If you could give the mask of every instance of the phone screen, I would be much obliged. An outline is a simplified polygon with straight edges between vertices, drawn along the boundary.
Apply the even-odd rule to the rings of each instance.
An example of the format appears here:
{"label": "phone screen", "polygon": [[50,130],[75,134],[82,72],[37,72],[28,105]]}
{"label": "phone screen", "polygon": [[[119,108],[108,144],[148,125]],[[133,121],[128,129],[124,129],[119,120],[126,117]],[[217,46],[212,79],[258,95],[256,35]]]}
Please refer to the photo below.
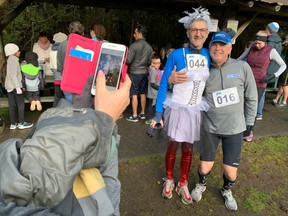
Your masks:
{"label": "phone screen", "polygon": [[102,47],[97,68],[97,73],[100,69],[104,72],[106,79],[106,85],[109,90],[114,90],[118,88],[119,82],[121,77],[120,76],[120,72],[122,67],[124,54],[124,51],[116,50],[111,49]]}

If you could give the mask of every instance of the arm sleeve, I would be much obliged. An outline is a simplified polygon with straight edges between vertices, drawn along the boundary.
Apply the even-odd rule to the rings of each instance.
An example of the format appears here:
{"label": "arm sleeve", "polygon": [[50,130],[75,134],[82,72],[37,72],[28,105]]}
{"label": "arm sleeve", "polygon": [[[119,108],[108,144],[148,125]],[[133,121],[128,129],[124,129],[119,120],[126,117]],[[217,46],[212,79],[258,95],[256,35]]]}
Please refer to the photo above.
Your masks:
{"label": "arm sleeve", "polygon": [[244,107],[245,119],[246,125],[254,125],[255,119],[257,112],[258,97],[256,84],[255,79],[253,75],[253,73],[249,65],[245,61],[244,72],[246,76],[245,75],[244,90],[245,88],[244,97]]}
{"label": "arm sleeve", "polygon": [[170,77],[171,73],[173,70],[174,65],[174,61],[173,54],[171,53],[168,58],[166,63],[164,71],[161,79],[160,84],[158,91],[156,103],[156,112],[163,112],[163,103],[166,97],[168,88],[168,78]]}
{"label": "arm sleeve", "polygon": [[281,57],[276,50],[276,49],[273,48],[270,53],[270,60],[274,60],[279,66],[279,69],[274,73],[275,77],[279,77],[285,70],[286,69],[286,65],[284,61]]}
{"label": "arm sleeve", "polygon": [[16,87],[14,88],[21,88],[22,86],[22,82],[19,82],[18,77],[17,79],[17,75],[19,68],[18,69],[19,65],[19,64],[18,64],[11,63],[7,64],[7,71],[9,71],[9,75],[11,79],[11,82],[14,84],[12,85]]}
{"label": "arm sleeve", "polygon": [[156,80],[157,72],[155,69],[151,69],[150,72],[150,76],[149,74],[150,79],[151,87],[154,89],[158,90],[159,88],[160,87],[156,84]]}
{"label": "arm sleeve", "polygon": [[59,48],[57,54],[57,70],[62,73],[63,72],[64,64],[65,57],[66,53],[66,48],[64,46],[63,41],[59,46]]}
{"label": "arm sleeve", "polygon": [[251,48],[247,49],[241,54],[242,55],[238,57],[237,60],[243,60],[244,61],[247,57],[249,53],[250,49]]}
{"label": "arm sleeve", "polygon": [[132,63],[134,59],[135,55],[135,53],[134,44],[133,44],[129,47],[128,51],[128,55],[126,61],[126,62],[128,65]]}

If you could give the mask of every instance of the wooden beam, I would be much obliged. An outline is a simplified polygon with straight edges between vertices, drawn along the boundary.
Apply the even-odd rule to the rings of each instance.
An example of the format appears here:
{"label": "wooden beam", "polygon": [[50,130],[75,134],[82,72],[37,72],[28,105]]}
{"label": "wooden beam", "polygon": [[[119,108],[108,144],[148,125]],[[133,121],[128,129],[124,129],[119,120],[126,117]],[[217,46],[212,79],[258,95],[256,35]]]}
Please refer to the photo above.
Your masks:
{"label": "wooden beam", "polygon": [[277,12],[274,10],[274,6],[269,4],[257,1],[258,2],[254,2],[254,6],[250,8],[251,7],[248,7],[247,3],[244,3],[236,0],[232,0],[239,5],[239,11],[248,12],[253,12],[257,11],[257,12],[265,14],[269,14],[279,16],[287,17],[288,12],[287,7],[282,6],[281,10]]}
{"label": "wooden beam", "polygon": [[238,29],[237,33],[236,34],[236,35],[230,40],[235,41],[238,36],[243,32],[256,17],[259,13],[255,13],[252,17],[248,18]]}
{"label": "wooden beam", "polygon": [[1,6],[7,2],[7,0],[0,0],[0,6]]}
{"label": "wooden beam", "polygon": [[25,8],[31,4],[33,0],[24,0],[19,6],[10,13],[4,16],[5,17],[1,20],[0,25],[0,32],[2,32],[5,27],[11,22],[24,10],[25,10]]}

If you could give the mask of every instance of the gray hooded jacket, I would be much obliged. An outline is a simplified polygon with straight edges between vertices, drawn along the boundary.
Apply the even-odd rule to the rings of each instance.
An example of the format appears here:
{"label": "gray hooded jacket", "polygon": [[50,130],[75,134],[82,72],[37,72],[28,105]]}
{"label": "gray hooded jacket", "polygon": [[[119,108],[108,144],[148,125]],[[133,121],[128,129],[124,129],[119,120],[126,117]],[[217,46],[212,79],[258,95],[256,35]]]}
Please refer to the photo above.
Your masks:
{"label": "gray hooded jacket", "polygon": [[[267,43],[270,47],[275,48],[277,52],[281,55],[282,47],[282,40],[278,34],[274,33],[268,37]],[[267,74],[274,74],[279,68],[279,66],[275,61],[271,61],[267,70]],[[270,81],[272,82],[275,80]]]}

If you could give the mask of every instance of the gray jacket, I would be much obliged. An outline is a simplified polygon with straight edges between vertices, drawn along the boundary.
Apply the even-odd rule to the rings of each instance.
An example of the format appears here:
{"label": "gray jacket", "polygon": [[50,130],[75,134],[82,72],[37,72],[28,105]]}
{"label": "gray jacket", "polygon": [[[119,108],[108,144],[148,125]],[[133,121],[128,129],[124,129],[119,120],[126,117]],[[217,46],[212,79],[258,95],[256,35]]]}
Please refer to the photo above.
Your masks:
{"label": "gray jacket", "polygon": [[153,51],[151,46],[147,43],[145,39],[144,38],[136,41],[130,45],[128,55],[126,62],[128,64],[129,68],[129,72],[135,74],[146,74],[147,72],[147,70],[151,63]]}
{"label": "gray jacket", "polygon": [[[257,90],[255,80],[251,68],[246,62],[229,58],[227,62],[223,64],[220,70],[215,64],[211,63],[210,70],[210,75],[206,83],[206,87],[204,93],[204,95],[210,107],[208,111],[204,115],[204,120],[208,127],[209,132],[224,135],[231,135],[240,133],[246,130],[246,125],[254,125],[255,118],[257,110]],[[240,102],[236,104],[216,108],[213,98],[212,93],[221,90],[228,89],[228,88],[236,87],[238,92]]]}
{"label": "gray jacket", "polygon": [[[274,33],[268,37],[267,42],[268,45],[273,48],[277,51],[279,55],[281,55],[282,47],[282,40],[278,34]],[[280,66],[273,60],[272,60],[269,65],[267,70],[267,74],[273,74],[278,70]],[[272,82],[275,80],[270,81]]]}
{"label": "gray jacket", "polygon": [[[57,207],[67,196],[71,191],[75,177],[82,169],[99,168],[108,163],[115,153],[116,143],[117,127],[110,116],[92,109],[86,109],[86,112],[75,112],[72,107],[59,107],[46,110],[39,118],[33,136],[25,141],[20,150],[20,158],[17,152],[15,143],[14,145],[8,140],[0,145],[0,195],[6,203],[15,202],[17,206],[35,207],[40,206],[51,208]],[[98,210],[98,215],[109,215],[114,211],[109,204],[108,196],[104,205],[95,204],[97,209],[92,209],[97,216],[96,210]],[[65,211],[69,207],[73,208],[73,202],[71,204],[60,211]],[[106,214],[99,213],[104,211]],[[103,193],[101,197],[103,202]]]}
{"label": "gray jacket", "polygon": [[57,53],[57,70],[52,72],[54,73],[54,80],[62,80],[62,76],[63,72],[65,59],[67,46],[68,46],[68,40],[67,40],[60,43]]}
{"label": "gray jacket", "polygon": [[20,68],[19,59],[19,58],[14,55],[10,55],[7,60],[7,74],[5,80],[5,89],[8,90],[12,90],[16,88],[22,88],[22,76]]}

